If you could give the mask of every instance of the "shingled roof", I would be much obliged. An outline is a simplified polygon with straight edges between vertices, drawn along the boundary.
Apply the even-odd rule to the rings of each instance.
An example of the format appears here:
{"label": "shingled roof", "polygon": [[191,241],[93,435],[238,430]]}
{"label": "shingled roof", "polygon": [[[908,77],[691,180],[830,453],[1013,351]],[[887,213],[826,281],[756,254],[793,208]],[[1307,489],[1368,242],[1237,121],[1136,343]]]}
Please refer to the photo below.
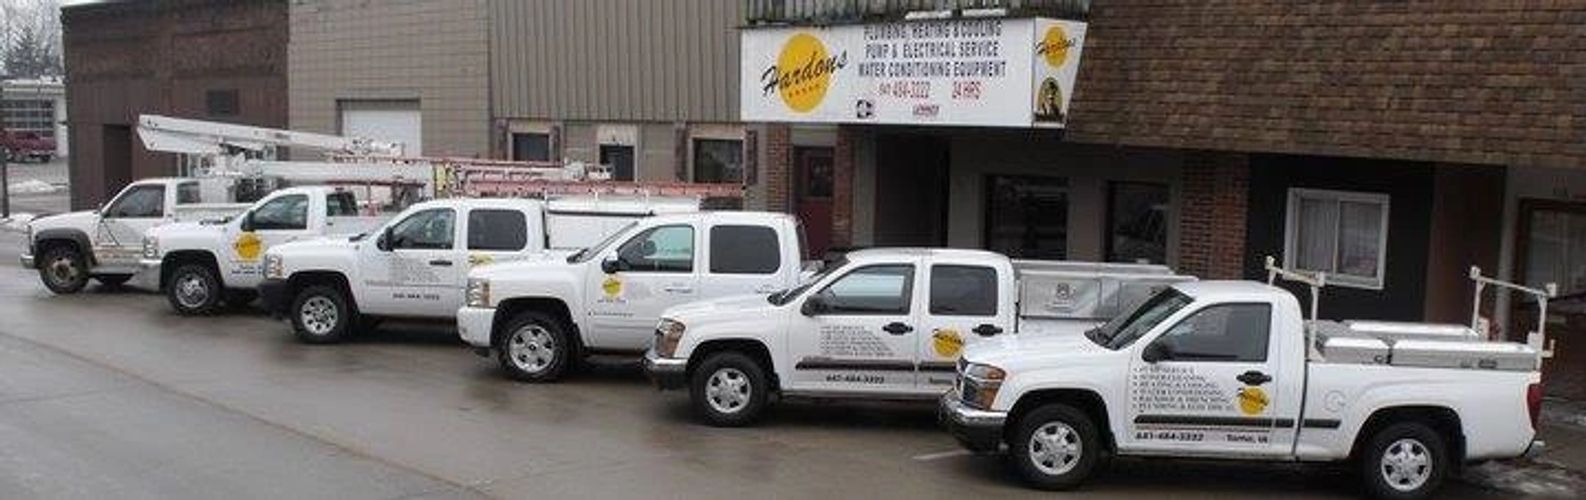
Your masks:
{"label": "shingled roof", "polygon": [[1586,2],[1561,0],[1472,1],[1111,0],[1094,2],[1079,79],[1071,105],[1068,139],[1080,142],[1241,151],[1371,157],[1519,166],[1586,167]]}

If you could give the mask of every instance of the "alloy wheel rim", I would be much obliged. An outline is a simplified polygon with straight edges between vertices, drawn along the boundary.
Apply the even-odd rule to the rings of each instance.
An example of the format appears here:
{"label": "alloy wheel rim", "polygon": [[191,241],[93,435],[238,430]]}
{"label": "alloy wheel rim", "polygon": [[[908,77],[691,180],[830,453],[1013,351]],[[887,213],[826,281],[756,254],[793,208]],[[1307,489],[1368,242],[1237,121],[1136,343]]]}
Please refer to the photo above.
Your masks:
{"label": "alloy wheel rim", "polygon": [[186,308],[198,308],[208,301],[211,295],[208,285],[201,277],[195,274],[187,274],[179,278],[175,286],[178,302]]}
{"label": "alloy wheel rim", "polygon": [[1424,444],[1415,439],[1406,438],[1397,440],[1384,449],[1379,466],[1380,473],[1387,484],[1396,491],[1407,492],[1420,489],[1431,477],[1433,465],[1430,455]]}
{"label": "alloy wheel rim", "polygon": [[339,318],[339,314],[334,303],[324,296],[314,296],[305,300],[300,310],[300,319],[303,326],[308,332],[317,336],[329,334],[333,329]]}
{"label": "alloy wheel rim", "polygon": [[51,261],[49,268],[51,279],[61,286],[69,283],[77,278],[77,269],[72,260],[68,257],[59,257]]}
{"label": "alloy wheel rim", "polygon": [[714,411],[725,414],[731,414],[742,410],[748,404],[753,389],[746,374],[737,368],[729,367],[723,367],[711,374],[706,384],[706,401]]}
{"label": "alloy wheel rim", "polygon": [[513,333],[508,342],[509,358],[518,369],[530,373],[539,373],[549,368],[555,360],[556,355],[554,339],[550,332],[540,325],[526,325]]}
{"label": "alloy wheel rim", "polygon": [[1031,435],[1027,448],[1032,463],[1044,473],[1052,475],[1061,475],[1072,471],[1078,464],[1083,452],[1083,445],[1077,432],[1066,423],[1053,421],[1042,425]]}

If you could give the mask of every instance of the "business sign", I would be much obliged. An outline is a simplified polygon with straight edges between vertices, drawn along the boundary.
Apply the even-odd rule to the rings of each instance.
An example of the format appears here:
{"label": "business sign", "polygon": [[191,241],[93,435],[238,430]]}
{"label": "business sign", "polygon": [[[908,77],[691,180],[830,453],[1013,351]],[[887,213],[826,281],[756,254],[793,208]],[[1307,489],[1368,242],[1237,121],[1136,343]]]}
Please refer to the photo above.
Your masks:
{"label": "business sign", "polygon": [[856,123],[1017,127],[1061,127],[1065,124],[1087,25],[1081,22],[1040,18],[971,18],[838,26],[747,29],[741,34],[740,105],[742,122]]}

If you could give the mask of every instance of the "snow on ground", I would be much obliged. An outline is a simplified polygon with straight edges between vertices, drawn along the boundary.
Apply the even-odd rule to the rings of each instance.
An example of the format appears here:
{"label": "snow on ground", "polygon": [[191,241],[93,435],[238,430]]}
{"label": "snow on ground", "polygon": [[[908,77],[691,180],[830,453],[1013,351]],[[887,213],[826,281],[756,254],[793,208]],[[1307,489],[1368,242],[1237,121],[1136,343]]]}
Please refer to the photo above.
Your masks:
{"label": "snow on ground", "polygon": [[26,213],[12,213],[11,218],[0,219],[0,230],[6,231],[25,232],[28,222],[35,218],[37,215]]}
{"label": "snow on ground", "polygon": [[44,194],[53,193],[64,189],[64,187],[55,185],[45,181],[36,179],[29,179],[12,183],[9,187],[9,192],[13,195]]}
{"label": "snow on ground", "polygon": [[1512,461],[1496,461],[1469,466],[1464,469],[1463,480],[1468,483],[1499,491],[1531,496],[1567,498],[1576,498],[1577,492],[1586,491],[1586,478],[1557,464],[1544,461],[1514,460]]}

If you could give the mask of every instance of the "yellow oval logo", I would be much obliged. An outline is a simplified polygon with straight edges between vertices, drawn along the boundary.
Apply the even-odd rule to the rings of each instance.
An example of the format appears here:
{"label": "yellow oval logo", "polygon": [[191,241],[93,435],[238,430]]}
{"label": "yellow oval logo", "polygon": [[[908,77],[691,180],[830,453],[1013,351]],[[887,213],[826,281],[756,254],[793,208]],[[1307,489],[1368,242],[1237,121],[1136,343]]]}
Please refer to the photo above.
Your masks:
{"label": "yellow oval logo", "polygon": [[934,352],[940,357],[949,358],[955,358],[960,354],[963,344],[962,338],[956,330],[952,329],[941,329],[935,331],[932,336],[932,344]]}
{"label": "yellow oval logo", "polygon": [[1247,415],[1257,415],[1263,413],[1270,402],[1268,397],[1263,390],[1257,387],[1246,387],[1240,389],[1236,397],[1241,412]]}
{"label": "yellow oval logo", "polygon": [[241,259],[249,261],[258,259],[262,249],[262,241],[258,236],[251,232],[247,232],[241,234],[233,244],[234,249],[236,253]]}
{"label": "yellow oval logo", "polygon": [[801,113],[812,111],[822,102],[829,89],[834,74],[848,64],[846,51],[833,57],[819,38],[811,34],[801,32],[789,37],[781,49],[776,64],[762,73],[763,94],[770,95],[774,90],[789,109]]}
{"label": "yellow oval logo", "polygon": [[1037,47],[1037,52],[1050,67],[1059,68],[1066,62],[1069,50],[1074,44],[1060,25],[1053,25],[1047,29]]}
{"label": "yellow oval logo", "polygon": [[608,298],[615,298],[621,294],[622,288],[622,284],[620,280],[613,276],[608,276],[603,282],[601,286],[603,291]]}

